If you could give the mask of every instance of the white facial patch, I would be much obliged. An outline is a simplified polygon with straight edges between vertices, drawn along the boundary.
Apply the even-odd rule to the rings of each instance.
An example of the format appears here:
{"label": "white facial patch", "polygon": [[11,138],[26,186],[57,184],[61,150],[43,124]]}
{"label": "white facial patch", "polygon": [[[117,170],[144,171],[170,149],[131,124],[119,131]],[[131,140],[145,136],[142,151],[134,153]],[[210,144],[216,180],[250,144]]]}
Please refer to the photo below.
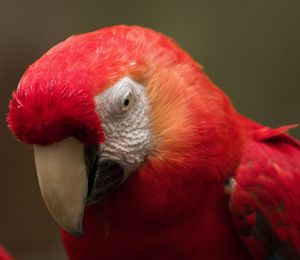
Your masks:
{"label": "white facial patch", "polygon": [[151,148],[151,136],[149,126],[149,120],[148,113],[149,107],[145,92],[144,86],[134,81],[128,77],[124,77],[104,92],[95,97],[96,106],[96,110],[100,117],[105,136],[105,141],[100,148],[100,158],[104,160],[108,159],[118,162],[125,168],[127,176],[138,168],[144,161]]}

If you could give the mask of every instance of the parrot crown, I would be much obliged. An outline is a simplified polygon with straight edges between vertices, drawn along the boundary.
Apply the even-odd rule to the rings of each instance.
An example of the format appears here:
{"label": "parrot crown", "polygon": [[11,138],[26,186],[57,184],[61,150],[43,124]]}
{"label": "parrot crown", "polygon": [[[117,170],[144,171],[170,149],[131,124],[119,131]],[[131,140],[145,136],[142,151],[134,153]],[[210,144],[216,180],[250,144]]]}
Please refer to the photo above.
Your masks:
{"label": "parrot crown", "polygon": [[[57,142],[69,136],[74,136],[84,143],[97,143],[103,139],[103,135],[101,128],[100,120],[95,111],[94,106],[94,101],[91,95],[86,88],[76,85],[71,88],[67,85],[63,85],[54,89],[50,86],[46,88],[42,87],[42,81],[31,83],[30,87],[23,84],[22,87],[13,93],[13,97],[9,105],[10,111],[7,119],[9,127],[18,139],[24,143],[45,145]],[[44,79],[46,84],[47,79]]]}

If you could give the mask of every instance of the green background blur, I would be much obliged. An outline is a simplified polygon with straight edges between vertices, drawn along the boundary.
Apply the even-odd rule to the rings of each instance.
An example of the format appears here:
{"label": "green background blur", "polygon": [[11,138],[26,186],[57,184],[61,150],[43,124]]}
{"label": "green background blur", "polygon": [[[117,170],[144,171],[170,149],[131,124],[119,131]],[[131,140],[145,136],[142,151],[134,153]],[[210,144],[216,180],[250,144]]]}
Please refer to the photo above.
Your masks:
{"label": "green background blur", "polygon": [[[18,81],[25,69],[51,47],[72,34],[77,34],[116,24],[133,24],[150,27],[172,37],[198,61],[202,64],[212,80],[230,96],[236,108],[245,115],[262,123],[275,127],[280,125],[300,122],[300,0],[289,0],[217,1],[211,0],[187,1],[74,1],[60,0],[44,1],[38,0],[16,1],[1,0],[0,5],[0,128],[0,241],[19,259],[66,259],[60,246],[58,230],[44,206],[40,196],[35,175],[32,149],[16,142],[7,129],[5,123],[5,116],[11,92],[16,88]],[[300,139],[300,129],[294,129],[291,133]]]}

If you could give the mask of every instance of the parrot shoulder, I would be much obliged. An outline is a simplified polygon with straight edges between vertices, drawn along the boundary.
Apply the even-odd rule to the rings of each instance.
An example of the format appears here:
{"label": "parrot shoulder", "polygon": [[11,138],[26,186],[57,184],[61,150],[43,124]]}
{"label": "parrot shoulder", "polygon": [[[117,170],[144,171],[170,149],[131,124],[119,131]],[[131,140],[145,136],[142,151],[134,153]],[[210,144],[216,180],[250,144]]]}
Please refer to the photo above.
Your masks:
{"label": "parrot shoulder", "polygon": [[300,142],[286,134],[287,130],[296,126],[294,125],[281,127],[273,129],[256,124],[248,121],[249,137],[245,146],[243,156],[235,177],[230,179],[225,185],[225,191],[230,194],[230,208],[235,225],[241,238],[256,259],[300,259],[300,146]]}

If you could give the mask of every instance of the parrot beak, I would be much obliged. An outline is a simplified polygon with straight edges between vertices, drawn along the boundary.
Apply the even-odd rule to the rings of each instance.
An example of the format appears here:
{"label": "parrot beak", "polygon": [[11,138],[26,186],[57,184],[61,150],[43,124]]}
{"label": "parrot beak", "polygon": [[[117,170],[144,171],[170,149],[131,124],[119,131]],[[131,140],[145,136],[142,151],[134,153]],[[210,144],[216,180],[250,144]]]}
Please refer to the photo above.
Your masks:
{"label": "parrot beak", "polygon": [[61,227],[70,233],[77,236],[82,234],[82,221],[86,198],[88,191],[88,186],[87,171],[84,156],[84,145],[75,138],[73,136],[56,143],[44,146],[38,145],[34,145],[34,153],[38,180],[42,195],[46,205],[51,215]]}

